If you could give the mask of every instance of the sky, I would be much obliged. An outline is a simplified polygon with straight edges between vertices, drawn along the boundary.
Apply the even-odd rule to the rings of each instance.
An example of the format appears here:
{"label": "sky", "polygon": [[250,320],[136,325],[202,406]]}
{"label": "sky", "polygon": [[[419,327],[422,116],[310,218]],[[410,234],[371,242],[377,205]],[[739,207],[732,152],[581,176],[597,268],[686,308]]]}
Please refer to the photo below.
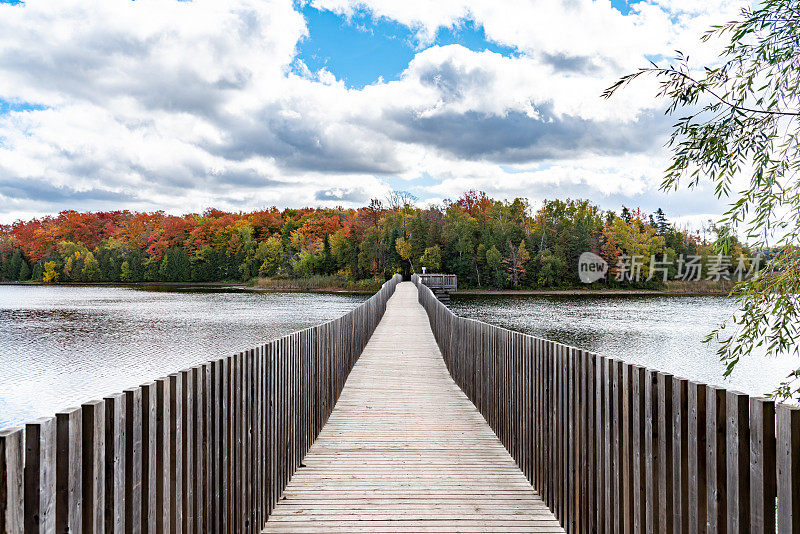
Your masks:
{"label": "sky", "polygon": [[544,199],[586,198],[606,209],[637,206],[650,213],[661,206],[674,221],[695,225],[721,214],[725,206],[708,187],[665,194],[658,189],[670,155],[664,146],[674,119],[664,115],[655,80],[642,80],[606,102],[599,94],[617,79],[654,60],[665,62],[681,49],[697,67],[714,64],[723,42],[701,43],[699,36],[712,25],[734,19],[743,4],[729,0],[594,0],[224,0],[33,0],[0,2],[0,224],[71,209],[199,212],[209,207],[237,211],[268,207],[359,206],[394,189],[410,191],[422,206],[456,198],[471,188],[501,199],[528,197],[534,207]]}

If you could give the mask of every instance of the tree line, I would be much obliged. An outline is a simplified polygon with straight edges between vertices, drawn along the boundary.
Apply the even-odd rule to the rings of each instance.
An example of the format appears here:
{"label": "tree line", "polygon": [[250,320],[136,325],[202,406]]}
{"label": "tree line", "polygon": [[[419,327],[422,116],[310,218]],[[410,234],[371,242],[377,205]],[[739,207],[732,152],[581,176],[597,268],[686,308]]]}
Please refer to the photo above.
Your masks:
{"label": "tree line", "polygon": [[[613,275],[620,255],[666,258],[672,274],[677,273],[679,255],[713,256],[711,241],[725,230],[710,226],[708,236],[672,225],[662,210],[649,214],[623,207],[620,212],[606,211],[586,200],[549,200],[533,211],[527,199],[501,201],[471,190],[456,200],[424,208],[416,207],[410,195],[395,192],[385,200],[374,199],[366,206],[356,209],[335,208],[269,209],[236,214],[210,209],[201,214],[174,216],[159,212],[88,212],[64,211],[59,214],[0,226],[0,278],[5,281],[80,282],[246,282],[258,277],[279,278],[302,278],[317,275],[334,275],[350,280],[383,279],[397,272],[445,272],[458,274],[460,287],[489,288],[563,288],[581,285],[578,273],[578,258],[583,252],[592,251],[609,262],[610,275],[595,284],[610,286],[659,286],[661,280],[619,280]],[[728,233],[730,255],[749,254],[749,249]],[[645,263],[643,275],[646,279],[649,267]]]}

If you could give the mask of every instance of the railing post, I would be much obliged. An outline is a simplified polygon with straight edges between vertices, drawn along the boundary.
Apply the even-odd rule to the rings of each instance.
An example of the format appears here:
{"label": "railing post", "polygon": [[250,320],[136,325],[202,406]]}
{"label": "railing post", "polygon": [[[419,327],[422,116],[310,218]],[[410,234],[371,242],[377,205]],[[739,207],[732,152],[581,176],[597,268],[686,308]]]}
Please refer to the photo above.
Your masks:
{"label": "railing post", "polygon": [[773,401],[757,398],[750,398],[750,510],[751,532],[758,534],[771,533],[776,531],[776,515],[773,511],[776,505],[777,480],[776,475],[776,440],[775,405]]}
{"label": "railing post", "polygon": [[82,409],[78,407],[66,409],[56,414],[56,493],[55,528],[56,532],[82,532]]}
{"label": "railing post", "polygon": [[103,440],[105,449],[104,454],[105,506],[104,528],[106,532],[124,532],[125,518],[125,455],[126,421],[125,401],[124,394],[119,393],[104,397],[104,435]]}
{"label": "railing post", "polygon": [[104,519],[105,497],[105,407],[102,401],[96,400],[82,404],[82,462],[83,518],[82,523],[84,533],[104,532],[105,521]]}
{"label": "railing post", "polygon": [[727,495],[726,491],[727,479],[725,470],[727,457],[726,450],[726,393],[724,389],[711,386],[707,386],[706,414],[707,418],[706,430],[707,456],[707,529],[708,533],[717,532],[725,532],[727,523]]}
{"label": "railing post", "polygon": [[707,479],[706,475],[707,469],[707,423],[706,404],[708,396],[705,384],[689,382],[687,393],[689,415],[687,423],[688,484],[689,500],[692,504],[688,512],[688,532],[692,534],[704,534],[707,530]]}
{"label": "railing post", "polygon": [[7,532],[11,534],[21,534],[24,530],[24,470],[23,429],[0,430],[0,532]]}
{"label": "railing post", "polygon": [[782,534],[794,534],[800,532],[800,408],[781,405],[777,407],[777,492],[778,514],[778,531]]}
{"label": "railing post", "polygon": [[25,425],[24,492],[24,530],[26,534],[51,532],[55,530],[56,472],[55,460],[56,448],[56,431],[55,418],[41,418]]}
{"label": "railing post", "polygon": [[688,379],[673,378],[672,399],[672,434],[673,444],[672,448],[673,458],[673,513],[674,530],[680,532],[689,532],[689,516],[688,511],[689,507],[688,454],[689,446],[688,431],[689,427],[688,406]]}
{"label": "railing post", "polygon": [[727,461],[726,465],[727,475],[727,531],[732,532],[742,532],[750,529],[750,468],[749,397],[741,393],[728,391],[726,400],[727,416],[727,443],[726,447]]}

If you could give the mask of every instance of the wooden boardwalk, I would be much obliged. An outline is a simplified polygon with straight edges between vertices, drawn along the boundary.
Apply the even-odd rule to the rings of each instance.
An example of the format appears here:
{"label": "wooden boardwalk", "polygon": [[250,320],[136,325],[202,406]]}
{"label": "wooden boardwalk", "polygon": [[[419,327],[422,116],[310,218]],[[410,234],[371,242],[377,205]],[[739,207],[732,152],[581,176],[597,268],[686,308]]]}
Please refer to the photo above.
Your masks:
{"label": "wooden boardwalk", "polygon": [[564,532],[480,414],[449,376],[430,328],[427,315],[417,301],[417,289],[412,283],[399,284],[382,320],[351,373],[328,422],[290,482],[267,523],[264,532]]}

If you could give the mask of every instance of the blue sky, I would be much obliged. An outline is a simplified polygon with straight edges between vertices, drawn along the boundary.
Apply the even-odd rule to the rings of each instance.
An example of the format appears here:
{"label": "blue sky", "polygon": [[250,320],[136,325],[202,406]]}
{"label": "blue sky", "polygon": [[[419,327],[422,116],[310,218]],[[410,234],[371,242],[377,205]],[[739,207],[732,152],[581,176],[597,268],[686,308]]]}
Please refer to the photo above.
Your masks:
{"label": "blue sky", "polygon": [[616,0],[446,0],[431,3],[378,0],[207,0],[148,2],[121,0],[29,0],[18,4],[0,0],[0,219],[0,224],[65,210],[162,210],[180,213],[214,207],[231,210],[306,205],[359,206],[394,189],[411,190],[423,205],[457,197],[470,189],[483,190],[496,198],[527,197],[533,206],[545,198],[587,198],[610,210],[623,203],[650,211],[663,206],[671,217],[690,222],[704,221],[724,210],[711,196],[665,195],[657,191],[668,157],[663,145],[672,123],[654,95],[658,87],[643,81],[609,102],[598,97],[606,86],[652,59],[670,57],[677,48],[690,54],[701,65],[714,60],[713,50],[699,41],[700,30],[736,15],[739,0],[708,0],[701,5],[684,0],[651,0],[629,3]]}
{"label": "blue sky", "polygon": [[41,105],[29,102],[11,101],[0,99],[0,114],[7,114],[11,112],[17,112],[36,111],[46,109],[46,106]]}
{"label": "blue sky", "polygon": [[366,85],[378,82],[381,78],[385,81],[397,80],[419,50],[427,47],[457,44],[478,52],[488,50],[508,56],[515,54],[514,47],[503,46],[488,40],[482,27],[471,20],[465,20],[453,27],[438,29],[434,42],[421,44],[415,37],[415,32],[409,27],[386,18],[377,18],[362,9],[352,17],[314,8],[310,4],[300,8],[307,23],[309,37],[300,42],[298,56],[313,72],[325,68],[345,82],[348,87],[360,89]]}
{"label": "blue sky", "polygon": [[[518,53],[515,47],[499,44],[487,38],[483,26],[471,19],[460,20],[455,26],[439,28],[433,42],[419,43],[414,29],[385,17],[376,17],[369,11],[360,8],[353,16],[315,8],[312,4],[297,7],[306,19],[309,36],[300,42],[298,56],[312,72],[324,68],[346,83],[348,87],[357,88],[383,80],[388,81],[397,80],[419,50],[432,46],[440,46],[456,44],[477,52],[488,50],[508,57]],[[627,15],[631,9],[630,4],[623,0],[612,0],[611,5],[621,13]]]}

